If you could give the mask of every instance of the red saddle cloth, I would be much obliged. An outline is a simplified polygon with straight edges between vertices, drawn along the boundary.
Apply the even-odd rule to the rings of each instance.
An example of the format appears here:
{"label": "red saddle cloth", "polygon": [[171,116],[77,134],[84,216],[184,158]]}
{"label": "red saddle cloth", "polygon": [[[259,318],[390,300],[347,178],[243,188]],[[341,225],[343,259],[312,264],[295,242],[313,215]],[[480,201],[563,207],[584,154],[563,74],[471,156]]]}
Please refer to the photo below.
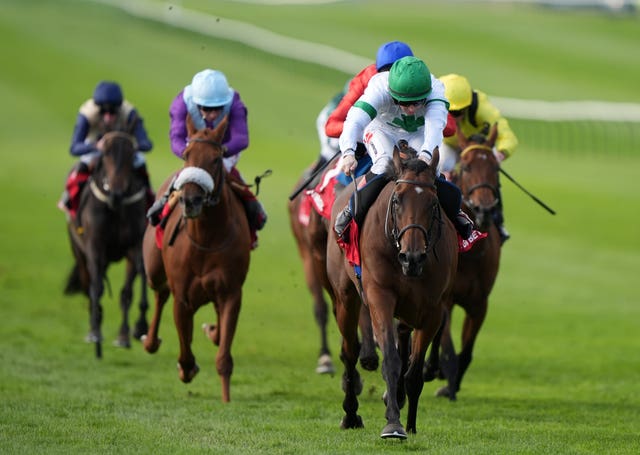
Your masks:
{"label": "red saddle cloth", "polygon": [[468,239],[463,239],[459,233],[457,234],[458,240],[459,252],[465,252],[470,250],[477,241],[487,237],[489,233],[485,233],[474,229]]}

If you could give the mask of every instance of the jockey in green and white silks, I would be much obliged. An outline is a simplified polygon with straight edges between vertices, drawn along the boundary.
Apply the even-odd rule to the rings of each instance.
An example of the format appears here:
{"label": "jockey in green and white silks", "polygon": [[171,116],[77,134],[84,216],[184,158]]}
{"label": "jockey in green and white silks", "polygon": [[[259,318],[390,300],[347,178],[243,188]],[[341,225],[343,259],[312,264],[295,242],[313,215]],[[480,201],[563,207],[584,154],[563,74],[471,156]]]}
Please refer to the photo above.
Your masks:
{"label": "jockey in green and white silks", "polygon": [[[342,169],[348,176],[356,165],[355,150],[358,142],[364,142],[372,162],[371,170],[366,174],[358,190],[360,202],[357,213],[353,213],[353,198],[338,216],[334,228],[341,239],[352,219],[359,225],[363,222],[366,212],[388,180],[385,174],[392,161],[394,146],[403,139],[419,153],[417,157],[429,163],[433,152],[443,140],[443,130],[447,124],[448,106],[443,84],[433,76],[424,62],[412,55],[396,60],[389,72],[383,72],[373,76],[363,94],[348,112],[339,142],[342,153]],[[460,207],[461,199],[459,189],[443,179],[437,179],[438,195],[445,210],[464,239],[470,235],[473,226],[468,218],[461,215]]]}

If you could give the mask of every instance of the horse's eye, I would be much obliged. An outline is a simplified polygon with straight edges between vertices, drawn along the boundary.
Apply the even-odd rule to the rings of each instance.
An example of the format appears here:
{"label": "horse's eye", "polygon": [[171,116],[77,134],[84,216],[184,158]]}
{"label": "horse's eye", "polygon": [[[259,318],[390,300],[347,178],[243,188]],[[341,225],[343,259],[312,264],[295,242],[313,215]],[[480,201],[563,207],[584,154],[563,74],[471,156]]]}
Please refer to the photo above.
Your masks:
{"label": "horse's eye", "polygon": [[470,172],[471,170],[471,166],[469,165],[465,165],[461,167],[461,171],[466,172]]}

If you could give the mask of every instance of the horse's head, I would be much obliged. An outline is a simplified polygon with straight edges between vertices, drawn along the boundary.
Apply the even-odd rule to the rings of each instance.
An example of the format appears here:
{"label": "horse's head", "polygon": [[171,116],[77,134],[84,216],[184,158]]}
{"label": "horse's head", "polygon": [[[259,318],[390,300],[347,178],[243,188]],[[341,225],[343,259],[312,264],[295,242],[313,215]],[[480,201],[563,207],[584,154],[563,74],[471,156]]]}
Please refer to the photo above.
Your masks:
{"label": "horse's head", "polygon": [[103,145],[101,155],[94,173],[94,179],[92,183],[92,190],[97,197],[112,208],[116,208],[120,206],[131,191],[134,178],[133,164],[136,151],[133,137],[123,132],[107,132],[102,139]]}
{"label": "horse's head", "polygon": [[397,147],[394,153],[394,162],[396,173],[395,187],[391,194],[387,210],[387,219],[385,225],[387,235],[394,244],[398,252],[397,256],[402,268],[403,274],[407,276],[420,276],[428,254],[434,247],[442,231],[442,225],[441,213],[435,185],[436,171],[439,160],[439,151],[435,150],[430,165],[417,158],[411,158],[405,161],[399,158],[400,152]]}
{"label": "horse's head", "polygon": [[205,206],[213,206],[218,203],[224,177],[222,140],[228,123],[228,119],[226,116],[214,130],[208,129],[196,130],[191,121],[187,121],[188,129],[188,144],[183,155],[185,162],[184,168],[180,173],[174,184],[180,195],[179,201],[183,211],[183,215],[187,218],[195,218],[199,216]]}
{"label": "horse's head", "polygon": [[481,230],[486,231],[492,223],[492,213],[498,202],[498,180],[499,164],[493,153],[493,148],[497,135],[497,125],[493,125],[488,137],[481,135],[473,135],[468,138],[458,131],[458,141],[461,149],[460,160],[460,168],[457,183],[461,190],[464,204],[472,211],[477,225]]}

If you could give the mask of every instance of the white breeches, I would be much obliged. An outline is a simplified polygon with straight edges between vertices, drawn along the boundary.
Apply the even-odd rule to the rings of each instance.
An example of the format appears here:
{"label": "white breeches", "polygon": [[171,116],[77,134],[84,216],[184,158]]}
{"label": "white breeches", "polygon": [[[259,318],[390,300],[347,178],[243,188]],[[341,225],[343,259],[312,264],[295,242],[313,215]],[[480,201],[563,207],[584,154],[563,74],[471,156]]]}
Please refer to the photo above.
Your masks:
{"label": "white breeches", "polygon": [[399,141],[404,139],[410,144],[408,145],[419,152],[424,142],[424,132],[422,129],[412,133],[382,127],[374,123],[369,124],[364,131],[364,142],[367,148],[368,153],[372,160],[371,172],[375,174],[383,174],[392,164],[394,147]]}

